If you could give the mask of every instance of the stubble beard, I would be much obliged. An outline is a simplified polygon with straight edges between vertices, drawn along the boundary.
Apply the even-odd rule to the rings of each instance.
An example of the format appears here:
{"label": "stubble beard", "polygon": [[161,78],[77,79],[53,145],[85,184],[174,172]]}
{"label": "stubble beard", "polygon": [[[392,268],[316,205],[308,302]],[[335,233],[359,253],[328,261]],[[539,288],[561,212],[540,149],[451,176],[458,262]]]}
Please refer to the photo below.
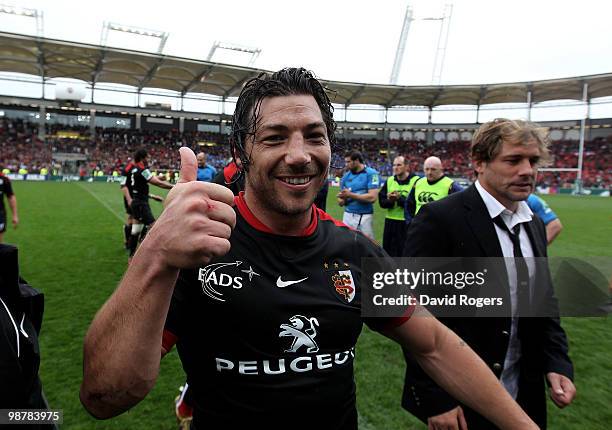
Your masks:
{"label": "stubble beard", "polygon": [[[295,203],[291,204],[280,197],[280,193],[275,190],[274,184],[276,180],[273,176],[269,176],[263,181],[258,181],[256,177],[252,179],[250,175],[246,175],[246,180],[251,191],[255,196],[258,202],[269,210],[289,217],[297,216],[309,211],[316,197],[316,192],[310,198],[302,197],[293,198],[289,197],[290,201]],[[318,175],[316,179],[312,179],[318,181]]]}
{"label": "stubble beard", "polygon": [[518,202],[527,200],[527,199],[531,193],[535,192],[535,179],[533,176],[529,181],[531,186],[530,190],[526,195],[520,194],[516,192],[511,191],[511,185],[510,185],[506,188],[505,197],[511,201],[514,202]]}

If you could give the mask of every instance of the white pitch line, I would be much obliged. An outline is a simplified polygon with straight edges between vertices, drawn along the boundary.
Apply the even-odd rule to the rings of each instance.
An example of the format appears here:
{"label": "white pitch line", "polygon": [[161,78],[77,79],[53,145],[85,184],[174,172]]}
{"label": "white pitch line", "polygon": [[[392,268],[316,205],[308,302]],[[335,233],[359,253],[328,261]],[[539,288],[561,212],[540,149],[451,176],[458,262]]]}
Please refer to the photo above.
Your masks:
{"label": "white pitch line", "polygon": [[77,185],[81,188],[86,191],[108,210],[118,219],[123,223],[125,222],[125,219],[114,211],[107,203],[102,200],[95,194],[89,189],[85,186],[83,184],[77,183]]}

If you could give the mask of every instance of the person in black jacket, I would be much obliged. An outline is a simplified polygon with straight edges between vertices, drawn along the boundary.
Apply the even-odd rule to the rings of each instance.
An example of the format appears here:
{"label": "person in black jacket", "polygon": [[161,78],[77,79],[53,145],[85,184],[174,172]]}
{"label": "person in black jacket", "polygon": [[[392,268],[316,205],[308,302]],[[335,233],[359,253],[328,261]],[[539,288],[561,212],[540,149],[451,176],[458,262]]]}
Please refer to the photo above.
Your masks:
{"label": "person in black jacket", "polygon": [[[517,257],[514,244],[517,237],[522,257],[546,257],[546,235],[542,221],[531,213],[525,201],[534,190],[538,166],[548,157],[546,134],[533,123],[498,119],[481,126],[474,136],[471,148],[471,156],[478,180],[464,191],[424,206],[412,222],[408,230],[404,255],[408,257]],[[518,318],[515,303],[512,316],[495,318],[449,318],[442,321],[470,345],[492,370],[515,400],[542,429],[546,427],[545,379],[550,387],[550,395],[554,403],[561,408],[571,404],[576,392],[573,382],[573,367],[569,356],[566,336],[554,312],[538,318]],[[402,403],[403,407],[433,428],[463,429],[466,421],[470,430],[496,428],[481,416],[461,404],[429,378],[409,353],[405,352],[407,366]],[[531,288],[531,295],[557,310],[548,268],[526,264],[530,279],[521,285],[519,261],[531,261],[535,259],[516,259],[516,270],[508,267],[506,298],[520,304],[521,291],[517,284]]]}
{"label": "person in black jacket", "polygon": [[[17,247],[0,243],[0,409],[24,410],[35,409],[49,409],[43,392],[41,381],[38,374],[40,363],[40,354],[38,342],[43,316],[44,304],[44,295],[30,286],[19,275]],[[36,425],[32,424],[27,428],[36,429],[51,429],[56,427],[50,424],[44,424]]]}

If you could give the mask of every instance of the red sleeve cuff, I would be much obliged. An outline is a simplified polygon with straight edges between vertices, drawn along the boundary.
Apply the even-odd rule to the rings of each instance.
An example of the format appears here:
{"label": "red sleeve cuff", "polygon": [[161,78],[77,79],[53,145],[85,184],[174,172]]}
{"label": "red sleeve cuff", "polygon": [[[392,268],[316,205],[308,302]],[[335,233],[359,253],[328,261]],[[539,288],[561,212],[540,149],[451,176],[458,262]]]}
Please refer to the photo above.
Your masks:
{"label": "red sleeve cuff", "polygon": [[176,343],[178,339],[178,337],[174,334],[166,329],[163,331],[162,340],[162,347],[166,350],[164,351],[169,352]]}
{"label": "red sleeve cuff", "polygon": [[410,305],[401,316],[397,317],[389,318],[387,322],[384,324],[383,329],[387,330],[396,328],[402,325],[410,319],[416,308],[416,305]]}

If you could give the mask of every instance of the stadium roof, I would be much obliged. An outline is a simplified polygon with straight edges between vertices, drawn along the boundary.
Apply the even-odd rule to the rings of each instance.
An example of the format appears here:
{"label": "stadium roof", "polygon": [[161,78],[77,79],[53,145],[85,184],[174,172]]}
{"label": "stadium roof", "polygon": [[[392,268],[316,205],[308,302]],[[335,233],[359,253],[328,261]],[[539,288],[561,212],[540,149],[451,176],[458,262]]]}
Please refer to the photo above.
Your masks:
{"label": "stadium roof", "polygon": [[[47,78],[70,78],[82,80],[90,84],[109,83],[130,85],[140,89],[147,87],[171,90],[184,94],[190,92],[210,94],[225,97],[236,97],[247,80],[266,70],[144,52],[9,33],[0,32],[0,71],[23,73]],[[425,106],[431,108],[444,105],[480,105],[496,103],[526,103],[531,90],[531,103],[566,99],[583,100],[583,83],[588,83],[588,99],[601,97],[612,96],[612,74],[606,74],[528,82],[499,84],[432,86],[400,86],[324,81],[326,86],[333,92],[331,96],[332,102],[345,105],[362,104],[387,106]]]}

